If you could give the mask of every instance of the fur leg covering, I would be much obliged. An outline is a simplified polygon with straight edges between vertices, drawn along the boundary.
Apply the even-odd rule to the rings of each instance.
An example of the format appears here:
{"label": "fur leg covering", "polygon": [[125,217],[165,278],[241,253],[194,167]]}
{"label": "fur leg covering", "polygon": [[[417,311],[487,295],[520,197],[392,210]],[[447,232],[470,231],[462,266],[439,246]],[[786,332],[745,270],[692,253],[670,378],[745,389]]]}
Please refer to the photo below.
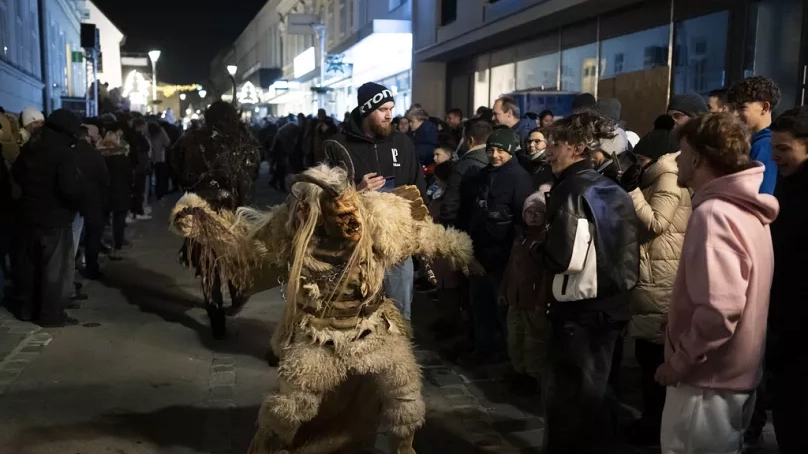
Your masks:
{"label": "fur leg covering", "polygon": [[296,342],[284,351],[278,369],[279,392],[266,397],[259,412],[258,425],[260,429],[255,437],[260,437],[269,435],[279,438],[282,443],[288,446],[292,445],[296,434],[301,425],[313,419],[317,416],[324,394],[336,387],[346,378],[347,372],[345,367],[327,350],[309,343]]}
{"label": "fur leg covering", "polygon": [[404,334],[387,331],[379,331],[364,339],[361,350],[348,360],[349,368],[357,373],[374,376],[382,399],[382,420],[389,425],[391,432],[402,439],[410,438],[425,422],[425,404],[421,393],[422,385],[421,371],[413,353],[411,344]]}

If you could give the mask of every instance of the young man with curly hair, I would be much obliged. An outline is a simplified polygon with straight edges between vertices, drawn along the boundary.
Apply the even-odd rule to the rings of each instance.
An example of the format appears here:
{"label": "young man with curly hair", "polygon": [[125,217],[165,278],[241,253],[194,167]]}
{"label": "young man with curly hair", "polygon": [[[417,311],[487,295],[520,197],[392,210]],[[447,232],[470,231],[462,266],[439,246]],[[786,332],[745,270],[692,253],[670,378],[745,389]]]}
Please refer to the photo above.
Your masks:
{"label": "young man with curly hair", "polygon": [[546,156],[556,180],[547,200],[546,241],[532,245],[532,254],[549,273],[554,301],[547,304],[547,314],[552,327],[550,343],[552,379],[547,398],[546,452],[550,454],[574,453],[581,454],[614,452],[614,426],[605,398],[615,346],[630,316],[629,293],[638,282],[639,256],[638,222],[631,197],[617,183],[592,169],[592,155],[603,146],[601,142],[615,137],[615,123],[592,110],[585,110],[555,122],[550,130]]}
{"label": "young man with curly hair", "polygon": [[730,453],[741,452],[745,428],[749,425],[755,405],[755,390],[761,379],[761,370],[774,259],[769,225],[778,215],[778,203],[772,195],[758,193],[765,171],[763,164],[750,160],[748,128],[730,113],[712,113],[689,120],[679,131],[680,145],[678,185],[693,189],[692,208],[672,293],[665,336],[665,362],[656,370],[656,381],[667,388],[661,426],[661,450],[663,454]]}
{"label": "young man with curly hair", "polygon": [[760,188],[760,193],[773,194],[777,179],[777,167],[772,159],[771,132],[769,128],[772,122],[772,111],[781,101],[781,92],[776,83],[770,79],[762,76],[753,76],[733,85],[727,92],[727,102],[741,120],[747,127],[751,135],[751,145],[750,156],[752,160],[760,162],[765,166],[764,178]]}

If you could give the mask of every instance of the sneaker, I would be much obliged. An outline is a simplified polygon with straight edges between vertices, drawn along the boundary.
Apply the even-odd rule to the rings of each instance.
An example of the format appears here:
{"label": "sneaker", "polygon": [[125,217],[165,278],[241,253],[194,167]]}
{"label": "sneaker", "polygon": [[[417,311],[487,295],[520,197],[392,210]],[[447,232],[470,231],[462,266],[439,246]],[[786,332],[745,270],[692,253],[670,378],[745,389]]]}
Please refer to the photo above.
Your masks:
{"label": "sneaker", "polygon": [[136,215],[136,219],[137,221],[141,221],[152,220],[152,216],[148,214],[145,214],[141,215]]}
{"label": "sneaker", "polygon": [[150,206],[144,206],[144,214],[149,215],[151,215],[152,211],[152,207]]}
{"label": "sneaker", "polygon": [[125,221],[127,225],[136,222],[136,218],[130,213],[131,214],[128,214],[125,220]]}
{"label": "sneaker", "polygon": [[108,254],[109,259],[113,261],[119,261],[123,259],[123,258],[120,251],[121,250],[111,249]]}

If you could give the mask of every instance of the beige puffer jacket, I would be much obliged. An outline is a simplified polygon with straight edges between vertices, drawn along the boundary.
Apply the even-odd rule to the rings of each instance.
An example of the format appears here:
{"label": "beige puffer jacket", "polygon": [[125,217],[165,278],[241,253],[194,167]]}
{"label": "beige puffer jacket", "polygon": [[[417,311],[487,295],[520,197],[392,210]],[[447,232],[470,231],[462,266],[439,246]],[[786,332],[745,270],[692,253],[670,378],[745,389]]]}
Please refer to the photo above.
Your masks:
{"label": "beige puffer jacket", "polygon": [[642,176],[640,187],[630,193],[641,225],[640,232],[640,279],[632,294],[632,318],[628,327],[628,332],[631,336],[660,344],[664,343],[661,325],[668,311],[674,280],[676,276],[687,224],[692,211],[690,194],[687,189],[681,188],[677,185],[678,167],[675,160],[679,152],[664,155],[651,165]]}

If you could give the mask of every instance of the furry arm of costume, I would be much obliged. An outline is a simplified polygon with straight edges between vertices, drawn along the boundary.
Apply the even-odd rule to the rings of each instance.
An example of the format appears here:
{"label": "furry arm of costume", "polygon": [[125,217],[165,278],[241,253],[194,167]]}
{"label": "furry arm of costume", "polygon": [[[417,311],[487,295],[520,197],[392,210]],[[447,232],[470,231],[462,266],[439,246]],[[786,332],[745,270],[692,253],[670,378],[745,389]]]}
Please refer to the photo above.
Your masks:
{"label": "furry arm of costume", "polygon": [[373,239],[374,252],[384,260],[386,270],[413,255],[422,257],[429,261],[436,257],[444,257],[450,260],[454,268],[466,271],[473,258],[472,241],[466,233],[434,223],[428,215],[417,189],[413,186],[398,188],[394,193],[369,192],[360,192],[360,197],[367,211],[366,221],[368,229]]}
{"label": "furry arm of costume", "polygon": [[291,240],[286,232],[289,209],[286,205],[275,206],[262,214],[261,225],[264,234],[274,241],[264,241],[251,235],[254,226],[249,222],[241,222],[237,214],[228,210],[213,210],[208,203],[196,194],[186,193],[177,203],[172,210],[169,220],[171,230],[176,233],[212,252],[217,266],[224,275],[240,288],[252,294],[278,286],[278,276],[282,276],[289,258]]}

